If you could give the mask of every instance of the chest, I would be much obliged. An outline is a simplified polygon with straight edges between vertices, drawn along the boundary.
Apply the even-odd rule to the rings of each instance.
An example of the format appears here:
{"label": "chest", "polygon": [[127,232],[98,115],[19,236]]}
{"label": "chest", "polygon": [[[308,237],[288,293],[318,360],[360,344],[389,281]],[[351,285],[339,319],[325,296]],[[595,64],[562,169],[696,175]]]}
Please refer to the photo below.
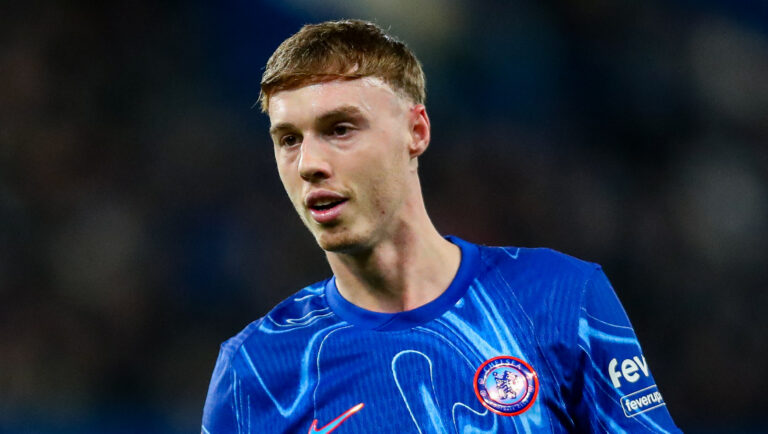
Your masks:
{"label": "chest", "polygon": [[486,336],[482,331],[462,333],[446,322],[399,332],[382,333],[351,328],[341,329],[325,337],[316,354],[316,374],[312,386],[311,404],[306,407],[321,427],[345,415],[359,404],[363,406],[347,416],[338,432],[376,432],[375,426],[383,432],[420,433],[483,432],[556,432],[564,430],[560,421],[564,416],[555,381],[545,367],[534,339],[528,339],[516,333]]}

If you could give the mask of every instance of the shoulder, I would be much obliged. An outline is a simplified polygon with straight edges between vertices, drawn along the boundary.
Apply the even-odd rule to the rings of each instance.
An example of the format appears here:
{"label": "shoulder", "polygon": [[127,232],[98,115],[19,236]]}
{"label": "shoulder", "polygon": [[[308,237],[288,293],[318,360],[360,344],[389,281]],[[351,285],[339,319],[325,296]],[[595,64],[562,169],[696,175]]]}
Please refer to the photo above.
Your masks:
{"label": "shoulder", "polygon": [[478,281],[483,288],[495,296],[515,301],[523,313],[530,321],[544,345],[548,340],[559,345],[564,342],[569,345],[575,342],[581,308],[584,302],[585,292],[590,285],[590,281],[602,274],[598,264],[576,258],[549,248],[497,247],[480,246],[481,268],[478,274]]}
{"label": "shoulder", "polygon": [[[210,384],[203,417],[203,427],[210,432],[240,432],[246,419],[250,432],[251,415],[259,415],[253,419],[258,432],[284,431],[289,428],[276,428],[275,409],[280,410],[282,403],[292,402],[291,392],[302,389],[310,368],[309,357],[304,357],[314,338],[339,323],[325,301],[324,289],[326,280],[304,288],[286,299],[261,318],[251,323],[237,334],[223,343]],[[248,405],[242,408],[246,400]]]}
{"label": "shoulder", "polygon": [[587,281],[600,269],[600,265],[574,257],[550,248],[511,247],[479,246],[481,259],[485,273],[498,273],[506,279],[511,278],[522,282],[542,284],[548,282],[559,283],[553,287],[536,285],[539,290],[547,288],[554,289],[582,289]]}
{"label": "shoulder", "polygon": [[249,324],[245,328],[222,344],[222,355],[230,360],[238,358],[237,353],[242,354],[244,349],[259,348],[265,350],[281,343],[292,343],[296,345],[298,351],[303,347],[308,335],[312,334],[313,330],[326,326],[329,320],[336,321],[335,316],[326,302],[324,290],[327,279],[303,288],[278,304],[265,315]]}

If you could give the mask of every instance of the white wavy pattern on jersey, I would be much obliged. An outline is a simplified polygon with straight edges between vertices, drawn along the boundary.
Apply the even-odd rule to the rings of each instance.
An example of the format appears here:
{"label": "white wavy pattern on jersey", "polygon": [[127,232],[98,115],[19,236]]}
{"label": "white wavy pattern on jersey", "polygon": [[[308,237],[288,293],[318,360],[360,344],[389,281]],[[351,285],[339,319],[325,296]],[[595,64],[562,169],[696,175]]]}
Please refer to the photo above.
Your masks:
{"label": "white wavy pattern on jersey", "polygon": [[[478,412],[467,405],[458,401],[452,407],[452,417],[456,431],[462,434],[493,434],[498,432],[498,417],[494,416],[489,418],[484,417],[490,413],[488,409],[483,412]],[[463,415],[460,413],[457,418],[456,409],[460,409],[464,408],[473,414],[478,416],[485,420],[490,419],[493,421],[493,425],[487,429],[482,429],[472,424],[472,423],[477,421],[478,418],[470,415]]]}
{"label": "white wavy pattern on jersey", "polygon": [[[308,289],[310,290],[306,290],[311,293],[300,297],[296,297],[292,300],[295,302],[299,302],[313,297],[323,297],[326,295],[322,292],[311,292],[312,288]],[[325,287],[320,287],[320,291],[321,290]]]}
{"label": "white wavy pattern on jersey", "polygon": [[[618,401],[617,405],[621,406],[620,396],[613,386],[610,379],[603,372],[604,367],[599,367],[591,357],[592,349],[592,342],[600,341],[607,342],[613,345],[619,344],[634,347],[640,355],[641,350],[638,342],[631,328],[601,320],[589,314],[586,310],[582,309],[592,320],[596,320],[604,326],[616,329],[618,334],[614,334],[592,327],[588,318],[584,317],[580,318],[578,331],[579,339],[579,346],[589,359],[593,374],[590,378],[596,393],[601,393],[609,397],[612,402]],[[610,432],[627,432],[603,409],[598,407],[594,410],[598,413],[598,420],[610,425],[604,429]],[[670,432],[659,425],[646,414],[639,414],[633,418],[651,432],[664,433]]]}
{"label": "white wavy pattern on jersey", "polygon": [[[271,313],[265,317],[278,329],[267,328],[265,323],[260,328],[261,331],[271,334],[294,330],[300,328],[308,327],[318,320],[335,315],[327,305],[323,307],[307,312],[297,318],[285,318],[281,323],[274,319]],[[293,299],[294,303],[308,300],[315,297],[320,298],[325,296],[323,290],[324,286],[307,287],[304,291],[309,293]]]}
{"label": "white wavy pattern on jersey", "polygon": [[[500,249],[505,253],[511,258],[514,260],[517,260],[519,256],[520,250],[520,248],[508,248],[501,247]],[[514,254],[509,251],[513,249],[514,249],[515,253]]]}
{"label": "white wavy pattern on jersey", "polygon": [[[431,328],[417,327],[416,331],[432,334],[440,339],[456,352],[456,355],[465,360],[471,370],[477,369],[467,356],[466,351],[458,348],[453,342],[459,342],[471,352],[475,360],[486,360],[499,355],[523,355],[521,347],[515,338],[513,331],[509,328],[482,284],[476,279],[464,298],[468,301],[467,305],[457,306],[458,309],[477,309],[484,322],[480,324],[469,323],[463,316],[452,311],[447,312],[435,322],[445,328],[452,336],[447,336]],[[454,426],[458,432],[476,433],[497,432],[498,416],[488,411],[478,412],[465,403],[457,402],[452,404],[452,416]],[[544,418],[542,406],[535,403],[528,411],[511,419],[517,431],[528,432],[539,432],[547,429]],[[411,350],[398,353],[392,363],[393,374],[403,397],[420,432],[432,432],[419,425],[412,410],[416,404],[426,408],[430,403],[422,396],[418,399],[412,392],[408,397],[400,385],[395,360],[405,352],[414,352],[420,354],[429,362],[430,376],[431,380],[431,362],[427,356]],[[493,425],[487,429],[477,426],[489,420],[493,420]],[[464,407],[472,413],[459,412],[458,417],[456,410]],[[413,390],[424,390],[425,385],[419,385]]]}
{"label": "white wavy pattern on jersey", "polygon": [[283,404],[279,402],[273,393],[269,389],[244,346],[241,347],[239,351],[242,356],[257,380],[280,414],[284,417],[289,417],[296,409],[309,390],[310,382],[309,377],[314,370],[316,362],[312,356],[314,352],[315,344],[318,340],[324,340],[326,337],[337,329],[345,326],[342,322],[316,331],[308,341],[301,359],[301,365],[298,382],[299,386],[294,401]]}
{"label": "white wavy pattern on jersey", "polygon": [[[507,325],[505,320],[496,307],[497,302],[488,295],[487,291],[480,281],[475,279],[464,297],[468,302],[469,306],[462,307],[462,309],[472,308],[478,310],[485,323],[479,325],[468,323],[462,315],[450,311],[443,315],[438,322],[452,332],[455,338],[471,349],[474,355],[480,360],[486,360],[499,355],[523,356],[525,354],[514,336],[513,332]],[[513,419],[517,429],[524,432],[541,431],[546,429],[542,405],[535,403],[531,408]],[[517,427],[518,423],[523,427]]]}
{"label": "white wavy pattern on jersey", "polygon": [[[439,434],[447,432],[439,413],[439,403],[435,402],[437,395],[435,390],[431,359],[422,352],[414,350],[403,350],[394,356],[391,362],[392,375],[414,423],[421,434]],[[429,371],[429,376],[409,371],[418,371],[421,369],[414,363],[409,364],[397,362],[403,357],[413,355],[426,361],[427,366],[421,368]],[[419,422],[413,412],[428,415],[429,425]],[[402,365],[402,369],[397,368]],[[426,384],[427,378],[429,384]]]}
{"label": "white wavy pattern on jersey", "polygon": [[[466,433],[475,433],[479,434],[486,433],[493,433],[497,432],[497,417],[486,409],[479,411],[475,410],[465,403],[459,402],[455,402],[452,407],[451,412],[453,424],[456,432]],[[423,327],[416,327],[413,331],[429,334],[441,340],[466,362],[471,372],[476,368],[468,358],[464,351],[460,350],[452,341],[445,336],[433,330]],[[494,422],[492,426],[489,430],[484,430],[472,425],[472,422],[478,422],[478,417],[459,414],[457,418],[456,408],[465,408],[475,415],[480,416],[483,421],[490,419]],[[475,405],[482,408],[478,402],[474,402]],[[485,417],[490,414],[489,418]]]}
{"label": "white wavy pattern on jersey", "polygon": [[[268,314],[267,317],[275,326],[283,328],[288,328],[292,330],[299,327],[309,326],[318,319],[333,315],[333,312],[328,307],[311,311],[299,318],[289,318],[285,319],[286,324],[280,324],[277,322]],[[287,331],[285,330],[275,330],[273,332]]]}
{"label": "white wavy pattern on jersey", "polygon": [[313,394],[313,411],[314,419],[317,419],[317,391],[319,387],[321,378],[320,359],[324,344],[329,339],[331,335],[339,331],[353,327],[352,325],[343,325],[332,330],[323,338],[318,348],[316,359],[316,371],[317,373],[316,382]]}
{"label": "white wavy pattern on jersey", "polygon": [[[634,333],[634,331],[631,327],[623,325],[616,324],[603,320],[592,315],[587,311],[585,307],[581,307],[580,309],[589,320],[593,320],[610,328],[622,330],[626,330],[630,332]],[[581,322],[580,325],[581,327]]]}
{"label": "white wavy pattern on jersey", "polygon": [[[419,433],[424,434],[441,434],[449,432],[440,416],[439,406],[435,389],[432,360],[425,354],[415,350],[403,350],[394,356],[391,363],[393,377],[413,421]],[[456,432],[464,434],[490,434],[498,432],[498,418],[494,415],[489,418],[485,417],[490,413],[486,408],[484,412],[479,412],[462,402],[455,402],[451,407],[453,426]],[[420,366],[412,361],[408,363],[398,363],[399,359],[411,356],[426,361],[426,366]],[[419,421],[414,414],[424,414],[428,415],[428,421]],[[466,408],[470,413],[461,412],[457,415],[456,408]],[[483,428],[476,425],[482,422],[488,422],[489,427]],[[411,371],[429,371],[428,376]]]}
{"label": "white wavy pattern on jersey", "polygon": [[[251,431],[251,416],[250,397],[242,392],[242,381],[238,376],[236,371],[233,371],[233,403],[237,430],[238,434],[243,432],[250,433]],[[247,405],[243,406],[243,399],[246,397]],[[244,416],[243,414],[243,410],[244,406],[247,412]]]}

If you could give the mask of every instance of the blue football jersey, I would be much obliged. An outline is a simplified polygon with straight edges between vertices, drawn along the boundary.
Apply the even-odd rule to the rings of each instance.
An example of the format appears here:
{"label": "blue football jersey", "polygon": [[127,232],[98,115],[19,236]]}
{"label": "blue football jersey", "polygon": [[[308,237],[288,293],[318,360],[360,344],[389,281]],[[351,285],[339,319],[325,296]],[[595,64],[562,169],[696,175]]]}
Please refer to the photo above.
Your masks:
{"label": "blue football jersey", "polygon": [[437,299],[414,310],[390,314],[367,311],[345,300],[338,292],[334,277],[303,289],[222,345],[208,392],[203,415],[202,433],[504,433],[527,432],[678,432],[655,383],[628,318],[600,267],[548,249],[485,247],[448,236],[461,250],[461,264],[450,286]]}

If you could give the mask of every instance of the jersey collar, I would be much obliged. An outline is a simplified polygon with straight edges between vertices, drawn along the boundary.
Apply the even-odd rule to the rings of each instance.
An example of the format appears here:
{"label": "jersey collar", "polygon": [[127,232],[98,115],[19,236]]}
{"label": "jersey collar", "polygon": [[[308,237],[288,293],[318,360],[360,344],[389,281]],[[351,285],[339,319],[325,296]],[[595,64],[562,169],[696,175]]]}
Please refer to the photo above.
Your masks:
{"label": "jersey collar", "polygon": [[337,289],[335,276],[327,281],[325,289],[326,299],[332,311],[342,319],[354,325],[367,329],[384,331],[403,330],[422,325],[440,316],[453,306],[463,297],[476,274],[479,263],[479,251],[478,246],[453,236],[446,236],[446,239],[459,247],[461,251],[461,262],[458,270],[453,280],[447,289],[436,299],[424,305],[412,310],[395,313],[382,313],[367,310],[357,306],[343,298]]}

